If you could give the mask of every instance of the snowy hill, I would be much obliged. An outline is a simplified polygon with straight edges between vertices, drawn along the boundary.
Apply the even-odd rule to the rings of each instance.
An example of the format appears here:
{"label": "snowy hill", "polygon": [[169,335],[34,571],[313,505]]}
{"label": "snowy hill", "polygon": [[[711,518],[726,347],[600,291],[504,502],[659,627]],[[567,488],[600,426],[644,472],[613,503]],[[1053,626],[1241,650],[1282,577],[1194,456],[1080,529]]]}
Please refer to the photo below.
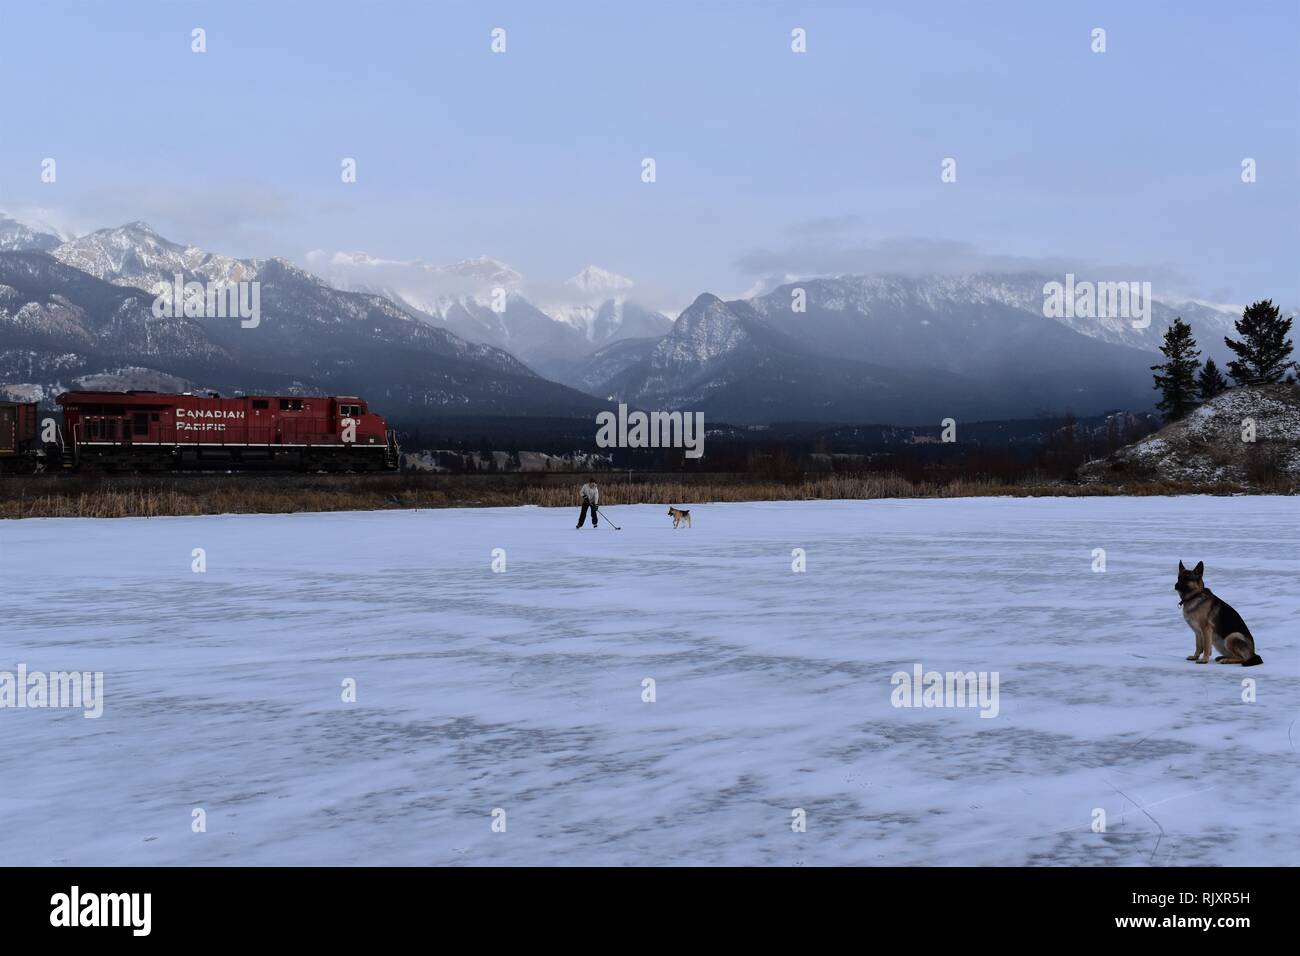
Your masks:
{"label": "snowy hill", "polygon": [[[1226,483],[1248,488],[1288,486],[1300,491],[1300,386],[1278,384],[1232,388],[1212,399],[1186,416],[1140,441],[1101,460],[1088,463],[1079,470],[1082,480],[1115,483],[1151,479],[1200,484]],[[1244,441],[1248,420],[1254,423],[1254,441]]]}

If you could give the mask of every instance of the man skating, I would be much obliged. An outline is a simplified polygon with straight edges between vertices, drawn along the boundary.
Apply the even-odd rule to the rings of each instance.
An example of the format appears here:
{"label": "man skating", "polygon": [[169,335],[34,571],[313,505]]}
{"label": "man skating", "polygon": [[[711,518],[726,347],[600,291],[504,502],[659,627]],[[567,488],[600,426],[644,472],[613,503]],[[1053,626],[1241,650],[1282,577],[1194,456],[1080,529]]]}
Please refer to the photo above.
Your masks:
{"label": "man skating", "polygon": [[589,509],[590,507],[593,528],[597,527],[598,517],[599,492],[595,477],[589,477],[588,481],[580,488],[581,504],[581,510],[577,528],[583,527]]}

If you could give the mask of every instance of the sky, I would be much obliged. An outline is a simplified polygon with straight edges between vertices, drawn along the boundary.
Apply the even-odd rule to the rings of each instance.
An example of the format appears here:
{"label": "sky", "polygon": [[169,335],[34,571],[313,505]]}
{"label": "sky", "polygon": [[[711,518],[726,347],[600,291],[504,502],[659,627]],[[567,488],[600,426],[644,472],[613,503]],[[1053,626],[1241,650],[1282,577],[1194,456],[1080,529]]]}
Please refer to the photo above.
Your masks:
{"label": "sky", "polygon": [[[1300,304],[1300,2],[734,2],[313,2],[52,0],[4,6],[0,21],[0,83],[6,91],[0,158],[0,211],[53,223],[72,234],[144,219],[169,238],[238,257],[280,255],[303,263],[313,251],[362,251],[381,258],[442,263],[488,254],[532,278],[559,280],[592,263],[634,279],[646,297],[681,309],[702,291],[736,297],[784,276],[892,271],[1089,270],[1111,280],[1153,280],[1155,291],[1235,304],[1264,297]],[[356,183],[341,181],[342,159],[356,159]],[[207,53],[191,52],[195,27],[206,30]],[[41,182],[41,162],[56,159],[56,182]],[[940,181],[944,159],[956,159],[956,182]],[[795,28],[806,31],[807,53],[790,50]],[[1241,163],[1256,161],[1257,182],[1241,182]],[[505,29],[505,53],[491,52],[494,28]],[[1106,51],[1093,53],[1093,29],[1105,29]],[[656,161],[656,182],[641,181],[646,157]]]}

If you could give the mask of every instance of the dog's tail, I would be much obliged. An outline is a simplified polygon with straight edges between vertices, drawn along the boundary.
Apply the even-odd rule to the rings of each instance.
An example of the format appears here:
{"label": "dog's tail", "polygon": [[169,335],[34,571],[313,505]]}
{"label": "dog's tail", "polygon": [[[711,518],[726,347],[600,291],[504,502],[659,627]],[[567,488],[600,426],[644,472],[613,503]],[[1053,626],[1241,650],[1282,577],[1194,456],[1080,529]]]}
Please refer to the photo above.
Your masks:
{"label": "dog's tail", "polygon": [[1256,653],[1252,658],[1244,662],[1241,666],[1254,666],[1263,664],[1262,658]]}

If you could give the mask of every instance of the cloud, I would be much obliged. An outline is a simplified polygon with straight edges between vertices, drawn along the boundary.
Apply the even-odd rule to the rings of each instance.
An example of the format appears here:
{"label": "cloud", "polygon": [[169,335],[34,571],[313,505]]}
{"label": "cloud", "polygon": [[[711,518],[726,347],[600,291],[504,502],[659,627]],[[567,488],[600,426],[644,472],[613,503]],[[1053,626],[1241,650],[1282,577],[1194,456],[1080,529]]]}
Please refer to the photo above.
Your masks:
{"label": "cloud", "polygon": [[899,237],[880,240],[865,240],[846,235],[843,229],[816,229],[809,223],[791,234],[799,238],[780,247],[750,250],[736,258],[734,265],[742,273],[753,276],[781,273],[808,275],[871,274],[965,274],[983,272],[1041,272],[1052,274],[1079,265],[1060,258],[1012,256],[985,252],[965,241],[911,237]]}
{"label": "cloud", "polygon": [[276,246],[276,236],[282,236],[287,227],[304,225],[293,198],[253,182],[228,181],[206,184],[201,188],[149,187],[124,187],[84,192],[63,205],[65,209],[76,209],[75,215],[47,209],[43,218],[70,235],[82,235],[99,229],[116,227],[128,222],[145,221],[171,240],[237,256],[284,254]]}
{"label": "cloud", "polygon": [[467,297],[487,299],[496,288],[517,292],[523,277],[504,264],[486,257],[442,266],[415,260],[384,259],[361,252],[333,252],[317,249],[306,253],[300,258],[303,266],[336,287],[396,295],[418,308],[435,311],[440,300]]}
{"label": "cloud", "polygon": [[1101,264],[1082,257],[1017,255],[989,252],[966,240],[918,237],[865,238],[860,234],[864,221],[857,215],[808,220],[786,228],[787,241],[779,245],[748,250],[735,258],[732,265],[742,275],[759,279],[756,284],[769,288],[796,278],[849,275],[936,275],[1003,274],[1061,276],[1070,273],[1156,282],[1168,288],[1186,288],[1186,277],[1171,267],[1155,265]]}
{"label": "cloud", "polygon": [[8,216],[38,231],[52,234],[65,241],[76,237],[87,231],[84,223],[68,215],[61,209],[36,205],[16,204],[0,209],[0,217]]}
{"label": "cloud", "polygon": [[358,252],[334,252],[318,249],[303,254],[299,264],[335,287],[395,295],[416,308],[435,313],[450,300],[472,298],[486,305],[497,288],[519,294],[542,310],[594,307],[613,297],[627,298],[644,307],[674,315],[682,306],[672,309],[675,300],[625,277],[591,265],[568,279],[525,277],[506,264],[486,256],[449,264],[433,264],[418,260],[389,260]]}

